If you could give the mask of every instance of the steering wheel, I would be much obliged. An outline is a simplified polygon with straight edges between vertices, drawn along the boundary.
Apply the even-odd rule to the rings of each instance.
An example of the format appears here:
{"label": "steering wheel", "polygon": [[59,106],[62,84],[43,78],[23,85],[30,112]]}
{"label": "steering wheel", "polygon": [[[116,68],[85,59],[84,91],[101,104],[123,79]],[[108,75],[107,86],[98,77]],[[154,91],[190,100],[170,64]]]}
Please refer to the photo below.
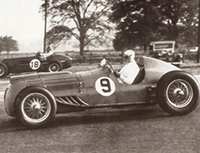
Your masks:
{"label": "steering wheel", "polygon": [[106,61],[107,66],[110,70],[112,74],[115,70],[111,63],[108,61]]}
{"label": "steering wheel", "polygon": [[112,74],[114,71],[115,71],[113,67],[110,62],[109,62],[105,59],[103,59],[98,66],[99,67],[105,67],[109,69]]}

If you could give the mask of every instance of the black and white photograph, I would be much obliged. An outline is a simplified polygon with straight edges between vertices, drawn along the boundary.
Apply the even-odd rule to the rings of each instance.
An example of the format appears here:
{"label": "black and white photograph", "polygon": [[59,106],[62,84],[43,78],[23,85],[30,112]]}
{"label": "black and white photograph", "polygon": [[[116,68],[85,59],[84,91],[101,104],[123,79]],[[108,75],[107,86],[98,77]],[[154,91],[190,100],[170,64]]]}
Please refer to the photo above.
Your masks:
{"label": "black and white photograph", "polygon": [[200,63],[200,0],[195,0],[0,0],[0,140],[0,153],[109,153],[199,153],[200,147]]}

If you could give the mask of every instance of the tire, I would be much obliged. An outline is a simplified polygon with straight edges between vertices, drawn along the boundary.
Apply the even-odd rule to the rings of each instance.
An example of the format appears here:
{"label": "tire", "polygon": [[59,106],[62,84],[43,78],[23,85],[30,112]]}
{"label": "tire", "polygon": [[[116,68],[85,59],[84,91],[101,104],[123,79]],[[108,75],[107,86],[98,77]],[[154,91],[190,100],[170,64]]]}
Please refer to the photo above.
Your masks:
{"label": "tire", "polygon": [[29,88],[24,90],[19,94],[18,99],[15,108],[16,114],[18,119],[25,125],[31,128],[39,128],[44,126],[52,120],[55,116],[57,109],[57,105],[54,99],[51,94],[47,91],[37,88]]}
{"label": "tire", "polygon": [[48,69],[49,72],[57,72],[62,70],[61,64],[60,64],[56,62],[53,62],[49,64]]}
{"label": "tire", "polygon": [[8,70],[6,65],[4,64],[0,64],[0,78],[1,78],[7,75],[8,74]]}
{"label": "tire", "polygon": [[199,102],[199,94],[200,96],[199,89],[199,85],[197,80],[190,74],[186,72],[182,71],[173,71],[164,75],[159,81],[157,85],[156,95],[157,97],[158,103],[163,110],[168,113],[172,115],[184,115],[188,114],[194,110],[197,106]]}

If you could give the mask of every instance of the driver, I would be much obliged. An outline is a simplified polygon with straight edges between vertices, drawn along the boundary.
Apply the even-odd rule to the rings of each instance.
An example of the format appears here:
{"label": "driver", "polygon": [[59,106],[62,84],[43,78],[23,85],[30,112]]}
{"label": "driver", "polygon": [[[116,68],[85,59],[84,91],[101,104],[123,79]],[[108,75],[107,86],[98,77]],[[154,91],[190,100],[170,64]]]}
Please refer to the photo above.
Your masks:
{"label": "driver", "polygon": [[123,56],[125,60],[126,64],[118,73],[118,71],[114,71],[114,75],[117,77],[119,82],[122,83],[130,85],[133,84],[134,81],[139,72],[140,69],[135,60],[135,52],[132,50],[129,50],[125,51]]}
{"label": "driver", "polygon": [[44,59],[45,59],[55,53],[53,52],[55,51],[50,51],[47,53],[41,53],[41,52],[37,55],[39,55],[39,58]]}

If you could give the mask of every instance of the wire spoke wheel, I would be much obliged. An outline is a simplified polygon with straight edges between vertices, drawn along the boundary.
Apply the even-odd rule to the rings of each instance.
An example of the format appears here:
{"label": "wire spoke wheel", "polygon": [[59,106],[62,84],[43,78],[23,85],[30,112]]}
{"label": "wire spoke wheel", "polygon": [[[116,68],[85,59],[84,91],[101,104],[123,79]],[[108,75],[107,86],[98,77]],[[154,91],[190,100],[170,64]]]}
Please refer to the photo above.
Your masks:
{"label": "wire spoke wheel", "polygon": [[185,115],[192,112],[198,105],[199,103],[200,92],[199,88],[199,84],[195,77],[189,73],[184,71],[182,71],[176,70],[178,71],[173,71],[169,72],[163,76],[162,76],[157,85],[156,94],[159,106],[166,112],[172,115]]}
{"label": "wire spoke wheel", "polygon": [[44,95],[40,93],[30,93],[24,98],[21,104],[21,111],[24,118],[27,122],[35,123],[39,123],[42,122],[47,119],[51,112],[51,104],[48,98]]}
{"label": "wire spoke wheel", "polygon": [[193,97],[193,90],[190,84],[184,80],[180,79],[177,79],[170,83],[167,87],[166,94],[166,98],[169,103],[173,106],[179,108],[183,108],[187,106],[191,101],[191,100]]}

